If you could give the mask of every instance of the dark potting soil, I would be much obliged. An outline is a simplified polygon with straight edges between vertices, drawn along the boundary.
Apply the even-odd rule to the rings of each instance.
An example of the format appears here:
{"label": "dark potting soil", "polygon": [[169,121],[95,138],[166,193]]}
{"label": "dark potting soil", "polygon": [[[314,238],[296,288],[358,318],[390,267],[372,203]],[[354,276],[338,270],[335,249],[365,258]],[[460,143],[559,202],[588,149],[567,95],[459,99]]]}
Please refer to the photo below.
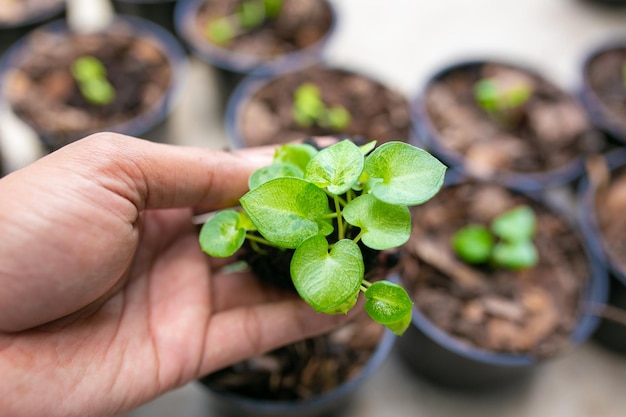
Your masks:
{"label": "dark potting soil", "polygon": [[[506,64],[491,63],[463,66],[444,74],[430,85],[425,94],[426,113],[444,146],[463,159],[473,173],[489,177],[499,172],[524,173],[541,173],[564,167],[578,157],[599,151],[604,146],[602,136],[593,130],[583,108],[572,96],[539,75]],[[511,83],[519,81],[528,83],[534,91],[530,99],[525,103],[519,123],[509,126],[496,123],[476,103],[474,96],[474,84],[483,77],[496,77]]]}
{"label": "dark potting soil", "polygon": [[626,209],[626,167],[622,167],[617,169],[605,177],[605,182],[597,185],[599,186],[595,201],[598,224],[604,245],[612,263],[620,268],[623,273],[626,273],[626,217],[624,213]]}
{"label": "dark potting soil", "polygon": [[[248,55],[257,56],[263,60],[286,54],[309,46],[319,41],[329,30],[334,20],[331,11],[326,1],[316,0],[298,0],[296,1],[284,1],[281,13],[278,18],[269,20],[259,27],[237,36],[227,44],[219,46],[235,52]],[[205,38],[208,23],[217,18],[232,15],[240,4],[242,0],[206,0],[199,10],[195,22],[198,32]]]}
{"label": "dark potting soil", "polygon": [[[41,29],[32,36],[21,54],[19,62],[7,83],[9,100],[16,114],[32,126],[56,148],[94,132],[109,129],[113,126],[127,122],[153,108],[162,100],[171,82],[172,70],[167,57],[152,41],[136,37],[130,25],[118,23],[109,31],[96,34],[53,33]],[[108,105],[95,105],[83,98],[70,70],[73,60],[84,55],[93,55],[103,63],[107,71],[107,78],[116,90],[115,100]]]}
{"label": "dark potting soil", "polygon": [[604,113],[606,118],[614,125],[619,126],[622,131],[626,134],[626,81],[624,73],[624,69],[626,64],[626,45],[625,47],[610,49],[600,53],[591,60],[585,69],[584,75],[587,79],[590,86],[604,106]]}
{"label": "dark potting soil", "polygon": [[36,15],[54,9],[62,4],[65,0],[21,0],[17,1],[13,0],[0,0],[0,26],[11,26],[27,20]]}
{"label": "dark potting soil", "polygon": [[[401,262],[402,276],[418,309],[442,330],[468,344],[495,352],[529,354],[541,357],[553,355],[568,346],[570,334],[576,324],[582,309],[580,299],[590,273],[587,257],[578,237],[563,219],[532,200],[498,186],[475,183],[468,183],[443,188],[434,198],[425,204],[413,208],[413,230]],[[537,229],[534,241],[541,261],[534,267],[520,272],[486,266],[470,266],[456,257],[450,246],[450,239],[459,228],[472,223],[487,225],[496,215],[521,204],[532,206],[537,218]]]}
{"label": "dark potting soil", "polygon": [[206,376],[200,381],[215,391],[226,391],[248,398],[253,398],[269,401],[305,400],[328,392],[358,375],[374,352],[382,337],[384,328],[370,319],[364,312],[353,320],[325,335],[301,341],[239,363]]}
{"label": "dark potting soil", "polygon": [[[239,123],[241,127],[240,133],[246,146],[256,146],[274,143],[283,143],[311,136],[362,137],[376,140],[378,144],[393,140],[408,142],[411,124],[408,101],[403,95],[364,75],[342,70],[315,66],[303,70],[282,75],[260,88],[242,108]],[[311,82],[317,85],[320,90],[322,99],[327,106],[343,106],[351,113],[351,123],[348,128],[341,132],[314,126],[307,128],[298,126],[292,117],[293,99],[294,93],[301,84]]]}

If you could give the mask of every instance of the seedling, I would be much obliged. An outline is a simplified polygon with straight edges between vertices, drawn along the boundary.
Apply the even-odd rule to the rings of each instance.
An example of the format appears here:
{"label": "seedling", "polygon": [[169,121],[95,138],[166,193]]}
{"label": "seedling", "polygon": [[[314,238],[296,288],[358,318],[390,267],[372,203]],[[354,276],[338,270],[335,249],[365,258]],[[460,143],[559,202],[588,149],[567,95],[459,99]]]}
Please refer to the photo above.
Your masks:
{"label": "seedling", "polygon": [[452,246],[458,257],[470,264],[484,264],[488,263],[513,270],[519,270],[533,267],[538,261],[538,254],[532,241],[536,228],[536,219],[533,210],[525,205],[521,205],[499,215],[491,223],[489,228],[479,224],[472,224],[459,229],[452,238]]}
{"label": "seedling", "polygon": [[246,33],[261,26],[267,21],[275,19],[279,16],[282,10],[283,0],[244,0],[238,6],[235,13],[217,18],[208,22],[206,29],[206,35],[209,40],[219,45],[225,45],[241,34]]}
{"label": "seedling", "polygon": [[487,114],[491,119],[507,127],[515,127],[519,122],[523,113],[524,104],[529,100],[532,94],[532,88],[528,83],[521,81],[510,83],[503,82],[495,78],[483,78],[474,85],[474,95],[476,102]]}
{"label": "seedling", "polygon": [[385,280],[373,282],[367,281],[361,244],[378,252],[393,248],[408,242],[411,229],[410,206],[424,203],[436,194],[442,186],[446,167],[425,151],[403,142],[389,142],[375,148],[375,142],[359,147],[349,140],[344,140],[320,151],[308,144],[287,144],[278,148],[272,164],[253,173],[249,180],[250,191],[240,199],[242,209],[228,209],[218,212],[203,225],[198,239],[204,252],[215,257],[227,257],[236,253],[247,239],[255,251],[264,254],[264,247],[273,246],[292,253],[290,264],[290,277],[298,294],[318,312],[329,314],[347,313],[354,306],[361,291],[366,299],[364,307],[370,317],[398,334],[402,334],[410,323],[413,303],[400,285]]}
{"label": "seedling", "polygon": [[99,59],[90,55],[86,55],[78,58],[72,63],[71,72],[77,84],[82,95],[86,100],[95,105],[106,105],[111,103],[115,98],[115,90],[107,78],[107,72],[105,67]]}
{"label": "seedling", "polygon": [[298,126],[307,128],[314,125],[337,132],[345,130],[351,124],[351,116],[347,109],[342,106],[329,107],[323,102],[319,88],[313,83],[307,82],[299,86],[294,93],[294,99],[292,111],[294,121]]}

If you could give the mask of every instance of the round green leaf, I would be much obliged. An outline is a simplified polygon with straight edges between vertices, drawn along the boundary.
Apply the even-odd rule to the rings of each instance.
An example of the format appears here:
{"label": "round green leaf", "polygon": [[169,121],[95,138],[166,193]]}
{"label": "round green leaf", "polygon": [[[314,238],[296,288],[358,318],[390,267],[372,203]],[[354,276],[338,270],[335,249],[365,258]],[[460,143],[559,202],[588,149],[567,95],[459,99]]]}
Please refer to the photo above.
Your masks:
{"label": "round green leaf", "polygon": [[232,255],[242,246],[245,239],[246,230],[239,225],[240,215],[234,210],[224,210],[219,212],[208,220],[202,227],[199,236],[199,242],[203,251],[208,254],[215,257],[227,257]]}
{"label": "round green leaf", "polygon": [[501,238],[508,241],[516,241],[529,240],[534,236],[536,227],[536,220],[534,212],[529,206],[523,205],[516,207],[501,214],[492,221],[491,227],[494,233]]}
{"label": "round green leaf", "polygon": [[330,212],[327,194],[313,184],[299,178],[283,177],[271,180],[262,184],[245,194],[240,200],[241,204],[261,235],[272,243],[285,248],[296,248],[301,242],[314,235],[329,235],[333,230],[332,224],[327,216]]}
{"label": "round green leaf", "polygon": [[349,190],[359,178],[363,169],[364,161],[364,157],[359,147],[349,140],[344,140],[335,144],[320,151],[309,163],[305,171],[305,178],[321,188],[327,188],[330,193],[337,195],[343,194]]}
{"label": "round green leaf", "polygon": [[289,143],[281,146],[276,149],[273,160],[273,164],[291,164],[297,166],[303,173],[307,165],[313,156],[318,153],[318,150],[310,144],[300,143]]}
{"label": "round green leaf", "polygon": [[490,258],[494,243],[494,238],[490,231],[484,226],[476,224],[470,224],[458,230],[452,237],[452,247],[456,254],[464,261],[473,264],[478,264],[487,262]]}
{"label": "round green leaf", "polygon": [[492,256],[494,262],[499,266],[513,270],[519,270],[529,268],[537,264],[539,256],[531,240],[528,241],[508,242],[503,241],[495,245]]}
{"label": "round green leaf", "polygon": [[394,283],[387,281],[379,281],[372,284],[365,292],[366,301],[365,308],[370,317],[375,321],[386,326],[395,333],[399,335],[403,334],[410,323],[411,319],[413,304],[404,288]]}
{"label": "round green leaf", "polygon": [[371,194],[366,194],[356,198],[346,205],[342,213],[345,220],[352,225],[360,228],[362,232],[362,240],[365,245],[373,249],[382,250],[397,247],[407,242],[410,236],[411,228],[411,217],[408,207],[404,206],[389,204],[379,200]]}
{"label": "round green leaf", "polygon": [[257,169],[250,177],[248,183],[250,190],[257,188],[260,185],[272,179],[283,177],[290,177],[303,178],[303,171],[293,164],[287,163],[281,163],[279,164],[274,164]]}
{"label": "round green leaf", "polygon": [[317,235],[306,240],[297,247],[291,261],[291,274],[294,285],[300,296],[318,312],[333,314],[345,313],[353,307],[358,297],[360,287],[364,274],[364,265],[362,256],[359,246],[351,240],[345,239],[337,242],[328,253],[328,241],[322,236]]}
{"label": "round green leaf", "polygon": [[390,204],[413,205],[421,204],[433,197],[440,189],[444,181],[446,166],[426,151],[403,142],[386,142],[372,152],[365,160],[365,169],[371,178],[371,191],[377,198]]}

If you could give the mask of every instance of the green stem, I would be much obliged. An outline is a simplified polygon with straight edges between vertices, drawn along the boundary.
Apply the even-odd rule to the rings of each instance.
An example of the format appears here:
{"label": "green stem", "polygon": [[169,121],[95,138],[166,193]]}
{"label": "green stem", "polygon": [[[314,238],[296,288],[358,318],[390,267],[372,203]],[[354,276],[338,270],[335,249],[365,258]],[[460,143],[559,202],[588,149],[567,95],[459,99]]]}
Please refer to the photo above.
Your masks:
{"label": "green stem", "polygon": [[341,205],[341,207],[345,207],[347,204],[347,202],[339,196],[334,194],[330,192],[325,188],[324,187],[324,192],[331,198],[337,203],[337,200]]}
{"label": "green stem", "polygon": [[372,283],[364,279],[363,279],[361,283],[360,290],[364,292],[370,287],[371,287]]}
{"label": "green stem", "polygon": [[341,212],[341,207],[339,203],[339,198],[338,196],[334,196],[337,217],[338,231],[338,240],[340,240],[344,239],[345,235],[344,226],[342,217]]}
{"label": "green stem", "polygon": [[364,231],[362,228],[359,233],[353,240],[355,243],[358,243],[364,233]]}
{"label": "green stem", "polygon": [[259,236],[248,233],[246,233],[246,239],[250,240],[251,241],[274,247],[278,247],[278,246],[267,240]]}
{"label": "green stem", "polygon": [[327,214],[321,217],[325,219],[331,219],[339,217],[337,213],[330,213],[328,214]]}

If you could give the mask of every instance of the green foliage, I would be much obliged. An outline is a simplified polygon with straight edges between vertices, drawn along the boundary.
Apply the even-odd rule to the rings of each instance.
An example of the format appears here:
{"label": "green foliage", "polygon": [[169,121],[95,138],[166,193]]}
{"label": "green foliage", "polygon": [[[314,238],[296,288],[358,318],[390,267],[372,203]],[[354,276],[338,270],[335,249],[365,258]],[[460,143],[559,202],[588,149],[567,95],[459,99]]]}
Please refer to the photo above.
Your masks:
{"label": "green foliage", "polygon": [[505,212],[496,217],[491,223],[490,228],[476,224],[471,224],[460,229],[454,234],[451,240],[452,247],[458,257],[470,264],[482,264],[490,262],[497,266],[513,270],[519,270],[529,268],[537,264],[538,260],[538,255],[532,240],[536,231],[536,217],[531,208],[525,205],[521,205]]}
{"label": "green foliage", "polygon": [[401,335],[410,323],[413,304],[405,290],[397,284],[385,281],[371,283],[366,280],[364,262],[359,242],[374,250],[390,249],[404,244],[409,238],[411,227],[410,205],[421,204],[434,196],[442,186],[446,167],[427,152],[402,142],[387,142],[376,149],[375,142],[359,147],[348,139],[319,151],[309,145],[289,144],[278,147],[272,164],[253,173],[250,180],[250,191],[240,199],[242,211],[224,210],[205,222],[199,237],[201,247],[209,256],[230,257],[243,245],[242,234],[257,245],[266,245],[295,250],[291,259],[290,274],[298,294],[317,311],[328,314],[347,313],[355,304],[361,291],[366,298],[365,308],[371,318]]}
{"label": "green foliage", "polygon": [[477,104],[495,121],[508,127],[513,127],[519,122],[523,109],[524,104],[529,100],[532,95],[532,88],[528,83],[521,81],[514,83],[504,83],[495,78],[482,78],[474,86],[474,96]]}
{"label": "green foliage", "polygon": [[328,107],[323,101],[319,88],[313,83],[307,82],[299,86],[294,93],[294,99],[292,111],[293,119],[298,126],[307,128],[316,125],[323,128],[338,132],[345,130],[351,124],[351,116],[348,110],[341,106]]}
{"label": "green foliage", "polygon": [[90,55],[84,55],[73,61],[71,68],[71,72],[79,87],[81,93],[84,98],[91,103],[97,105],[106,105],[111,103],[115,98],[115,89],[107,79],[107,70],[99,59]]}
{"label": "green foliage", "polygon": [[209,40],[218,45],[226,45],[236,37],[262,26],[266,22],[278,18],[282,10],[283,0],[242,0],[238,6],[235,13],[210,20],[207,24],[206,29],[206,35]]}

